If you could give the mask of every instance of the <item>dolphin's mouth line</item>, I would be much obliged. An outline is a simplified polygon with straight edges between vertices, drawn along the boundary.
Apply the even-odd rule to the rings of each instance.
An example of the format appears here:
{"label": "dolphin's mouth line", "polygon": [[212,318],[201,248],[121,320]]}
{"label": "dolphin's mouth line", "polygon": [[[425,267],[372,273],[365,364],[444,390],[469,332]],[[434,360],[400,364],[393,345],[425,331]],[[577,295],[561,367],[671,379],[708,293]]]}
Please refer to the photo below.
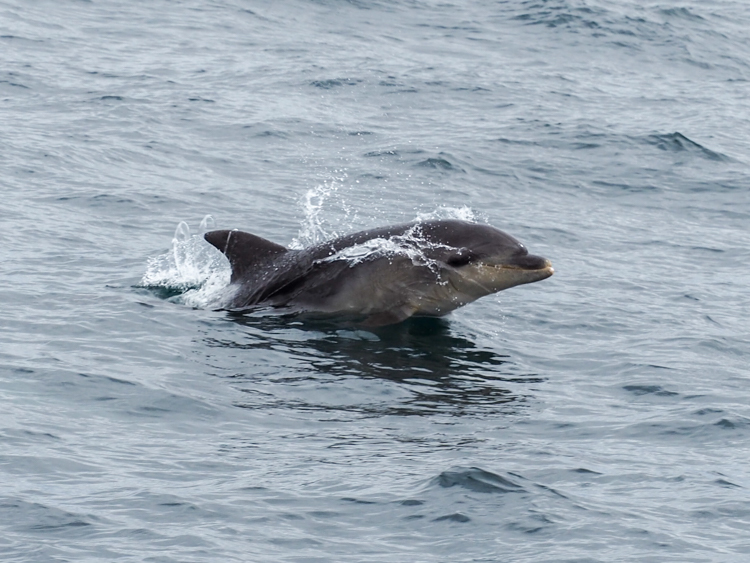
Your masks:
{"label": "dolphin's mouth line", "polygon": [[531,268],[514,265],[507,264],[503,264],[491,265],[487,264],[487,266],[494,268],[498,270],[512,270],[530,272],[537,272],[548,271],[554,274],[554,268],[549,264],[544,266],[540,268]]}

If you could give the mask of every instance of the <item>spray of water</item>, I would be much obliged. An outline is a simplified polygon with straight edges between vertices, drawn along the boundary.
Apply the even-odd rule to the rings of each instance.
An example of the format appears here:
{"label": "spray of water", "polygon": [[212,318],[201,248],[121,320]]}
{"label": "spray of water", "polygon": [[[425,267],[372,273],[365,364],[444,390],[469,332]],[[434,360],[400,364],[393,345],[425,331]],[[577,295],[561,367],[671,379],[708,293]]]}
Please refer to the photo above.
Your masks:
{"label": "spray of water", "polygon": [[445,246],[428,241],[424,236],[418,220],[416,224],[401,235],[388,238],[376,238],[368,240],[362,243],[347,247],[332,255],[319,261],[322,262],[331,262],[339,260],[345,260],[351,268],[365,261],[384,257],[394,259],[399,256],[409,258],[414,265],[426,266],[432,270],[436,277],[436,281],[440,283],[447,283],[447,279],[441,281],[441,264],[436,260],[429,257],[427,251],[431,249],[444,248]]}
{"label": "spray of water", "polygon": [[[299,249],[331,239],[351,231],[351,226],[356,220],[357,216],[338,193],[346,178],[346,173],[341,176],[325,182],[306,192],[301,201],[304,216],[298,237],[291,242],[290,248]],[[438,270],[438,265],[424,255],[423,249],[430,244],[422,238],[418,225],[402,236],[389,239],[372,239],[360,244],[345,248],[333,255],[322,260],[322,262],[346,260],[352,268],[363,261],[383,256],[406,256],[416,264],[425,264]],[[476,222],[475,213],[468,206],[456,207],[442,206],[430,212],[418,212],[414,220],[416,223],[439,219],[455,219]],[[330,224],[337,219],[335,229]]]}
{"label": "spray of water", "polygon": [[177,226],[170,251],[164,254],[149,259],[146,271],[141,281],[141,286],[152,289],[164,290],[168,293],[176,295],[175,299],[188,305],[202,308],[208,306],[229,283],[231,273],[229,265],[224,257],[202,238],[204,233],[214,229],[214,219],[208,214],[201,222],[198,233],[192,234],[187,222],[180,222]]}
{"label": "spray of water", "polygon": [[303,213],[303,218],[298,237],[294,238],[288,247],[292,249],[299,249],[337,237],[347,231],[349,226],[356,222],[357,214],[339,193],[340,188],[347,180],[347,175],[345,171],[336,171],[337,176],[322,183],[307,191],[300,202]]}
{"label": "spray of water", "polygon": [[430,212],[421,212],[416,215],[415,221],[419,222],[431,220],[446,219],[452,219],[465,221],[473,223],[477,223],[477,217],[474,211],[467,206],[457,207],[441,206]]}

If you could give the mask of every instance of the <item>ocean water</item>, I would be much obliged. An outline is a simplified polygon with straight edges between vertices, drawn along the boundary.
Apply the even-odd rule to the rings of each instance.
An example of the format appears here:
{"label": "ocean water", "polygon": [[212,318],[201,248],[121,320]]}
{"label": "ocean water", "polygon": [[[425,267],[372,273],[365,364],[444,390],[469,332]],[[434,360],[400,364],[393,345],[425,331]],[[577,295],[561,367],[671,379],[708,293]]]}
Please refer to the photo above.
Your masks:
{"label": "ocean water", "polygon": [[[730,0],[339,1],[159,0],[153,2],[2,0],[0,4],[0,472],[0,556],[3,561],[264,562],[741,562],[750,557],[750,41],[750,5]],[[480,299],[443,319],[416,319],[376,330],[256,313],[238,318],[205,306],[227,280],[227,263],[199,237],[208,228],[238,228],[296,248],[340,234],[423,217],[464,217],[506,230],[556,266],[553,278]]]}

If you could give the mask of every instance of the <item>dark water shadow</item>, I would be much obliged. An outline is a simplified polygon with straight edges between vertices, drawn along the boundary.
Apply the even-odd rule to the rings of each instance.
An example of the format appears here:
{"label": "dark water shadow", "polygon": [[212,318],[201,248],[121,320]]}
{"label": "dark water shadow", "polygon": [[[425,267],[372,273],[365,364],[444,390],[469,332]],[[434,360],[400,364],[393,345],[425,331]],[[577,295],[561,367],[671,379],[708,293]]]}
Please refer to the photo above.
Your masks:
{"label": "dark water shadow", "polygon": [[[462,334],[448,319],[428,318],[413,318],[395,325],[364,329],[349,319],[277,316],[231,315],[232,321],[238,325],[238,338],[206,339],[209,346],[248,350],[270,350],[283,353],[298,362],[293,375],[284,374],[284,381],[298,385],[304,381],[324,377],[358,378],[388,380],[408,391],[409,399],[395,399],[399,404],[381,405],[375,408],[394,414],[423,414],[436,411],[464,414],[470,411],[493,409],[513,410],[523,402],[528,384],[543,380],[535,374],[526,374],[506,355],[477,345],[469,335]],[[233,379],[255,379],[257,374],[233,374]],[[298,368],[302,359],[303,369]]]}

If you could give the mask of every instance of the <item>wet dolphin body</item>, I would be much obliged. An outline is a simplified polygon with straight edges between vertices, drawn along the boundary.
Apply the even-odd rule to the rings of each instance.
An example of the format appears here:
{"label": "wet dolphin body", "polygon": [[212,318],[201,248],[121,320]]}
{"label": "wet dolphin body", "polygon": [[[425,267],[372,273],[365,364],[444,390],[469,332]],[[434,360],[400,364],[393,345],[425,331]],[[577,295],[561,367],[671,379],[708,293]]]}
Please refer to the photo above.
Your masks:
{"label": "wet dolphin body", "polygon": [[442,316],[481,297],[518,285],[543,280],[555,272],[547,259],[529,254],[526,248],[513,237],[493,227],[455,220],[434,220],[372,229],[341,237],[301,250],[291,250],[255,235],[235,230],[222,230],[205,233],[205,239],[227,256],[232,268],[230,285],[217,307],[222,309],[242,310],[265,306],[286,308],[291,312],[316,312],[364,315],[366,325],[377,326],[400,322],[412,316]]}

